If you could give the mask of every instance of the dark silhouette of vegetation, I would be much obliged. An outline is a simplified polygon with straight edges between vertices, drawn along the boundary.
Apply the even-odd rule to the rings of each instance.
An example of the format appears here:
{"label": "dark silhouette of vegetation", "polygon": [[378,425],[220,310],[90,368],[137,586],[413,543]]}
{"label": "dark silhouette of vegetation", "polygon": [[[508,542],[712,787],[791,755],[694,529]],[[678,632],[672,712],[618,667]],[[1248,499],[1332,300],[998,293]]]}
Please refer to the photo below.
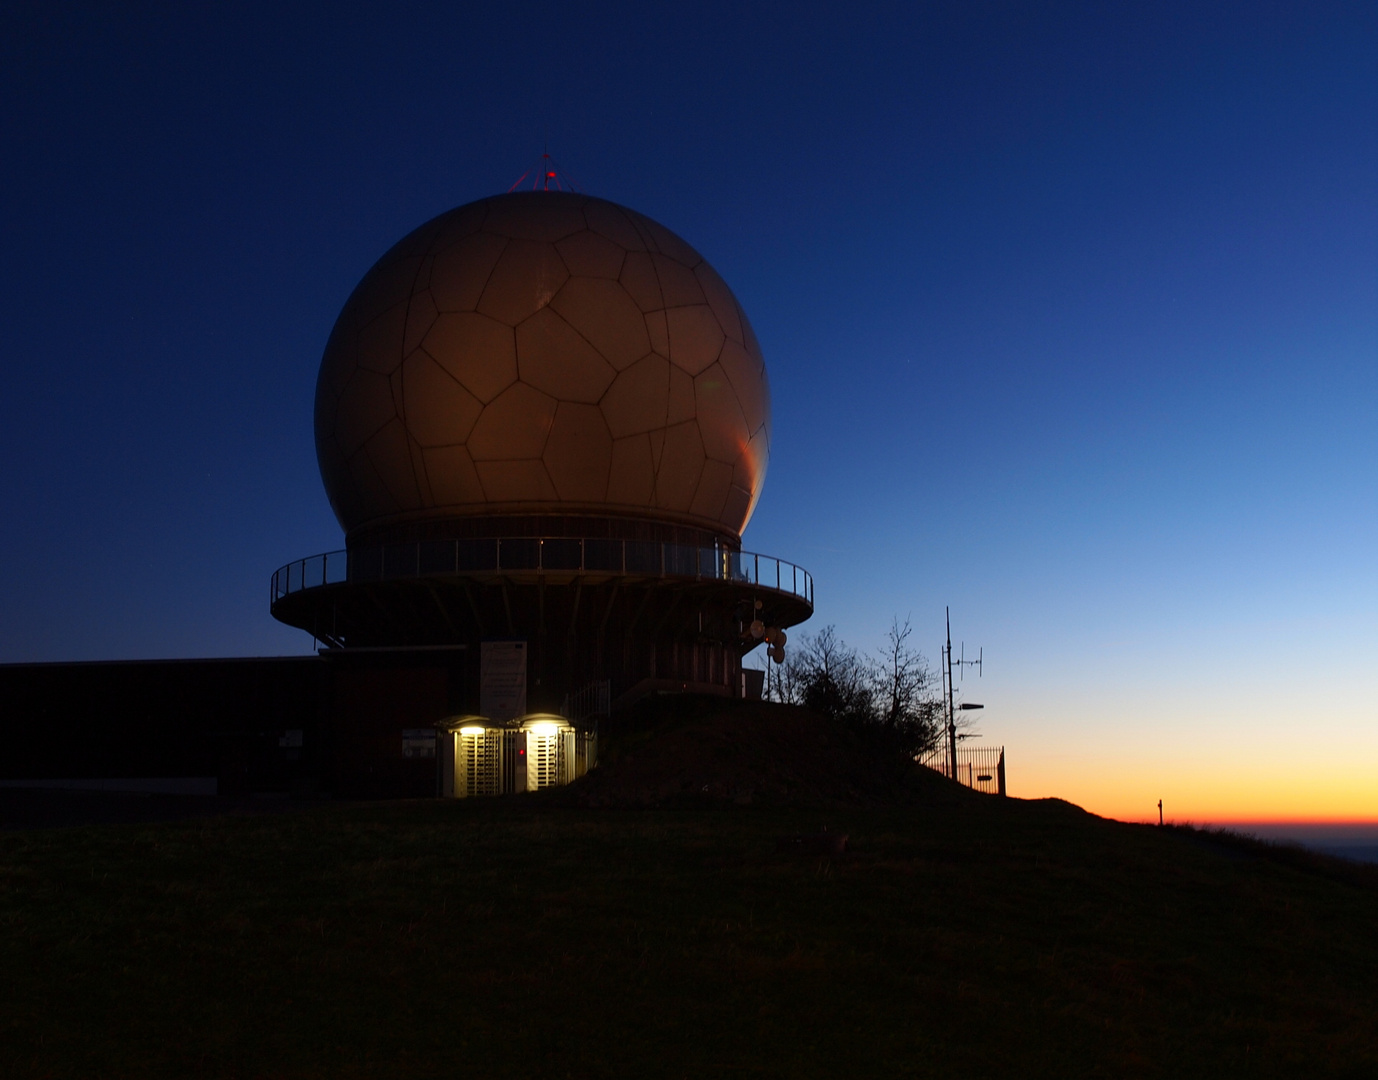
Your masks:
{"label": "dark silhouette of vegetation", "polygon": [[908,620],[901,624],[894,618],[884,644],[873,657],[866,656],[839,639],[833,626],[826,626],[815,635],[803,635],[783,665],[772,671],[768,695],[774,700],[800,705],[847,725],[869,739],[912,759],[939,744],[943,733],[943,707],[936,676],[923,655],[909,642],[913,631]]}

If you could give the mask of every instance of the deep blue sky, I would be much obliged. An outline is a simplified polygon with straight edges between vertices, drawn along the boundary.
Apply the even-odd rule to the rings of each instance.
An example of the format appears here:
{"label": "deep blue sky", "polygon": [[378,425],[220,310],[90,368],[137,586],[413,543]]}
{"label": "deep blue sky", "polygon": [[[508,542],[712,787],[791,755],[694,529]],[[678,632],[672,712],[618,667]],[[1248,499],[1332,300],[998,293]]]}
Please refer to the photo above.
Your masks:
{"label": "deep blue sky", "polygon": [[[1034,760],[1086,753],[1097,776],[1116,755],[1175,762],[1266,744],[1272,777],[1322,742],[1378,775],[1378,5],[1191,2],[1126,4],[730,5],[288,5],[7,5],[0,17],[0,366],[0,660],[285,653],[312,645],[267,615],[268,575],[288,559],[341,545],[315,469],[310,416],[316,368],[331,323],[356,280],[393,240],[441,210],[507,188],[540,154],[543,142],[584,190],[636,207],[687,237],[727,279],[752,317],[770,366],[776,416],[770,471],[746,545],[801,562],[817,576],[818,622],[869,648],[895,613],[911,616],[927,653],[937,654],[943,604],[953,604],[957,635],[988,650],[986,731]],[[1378,818],[1378,786],[1352,797]]]}

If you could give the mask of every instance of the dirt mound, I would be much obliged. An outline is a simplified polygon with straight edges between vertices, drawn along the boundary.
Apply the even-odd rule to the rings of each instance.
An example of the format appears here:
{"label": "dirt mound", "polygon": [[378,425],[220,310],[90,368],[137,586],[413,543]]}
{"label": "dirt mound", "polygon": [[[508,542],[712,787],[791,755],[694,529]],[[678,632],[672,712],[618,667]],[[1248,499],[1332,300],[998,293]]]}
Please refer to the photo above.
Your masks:
{"label": "dirt mound", "polygon": [[600,732],[600,767],[559,793],[561,799],[587,806],[661,806],[684,805],[839,803],[875,805],[960,798],[968,793],[929,770],[883,752],[851,730],[801,707],[685,695],[657,699],[632,716],[616,718]]}

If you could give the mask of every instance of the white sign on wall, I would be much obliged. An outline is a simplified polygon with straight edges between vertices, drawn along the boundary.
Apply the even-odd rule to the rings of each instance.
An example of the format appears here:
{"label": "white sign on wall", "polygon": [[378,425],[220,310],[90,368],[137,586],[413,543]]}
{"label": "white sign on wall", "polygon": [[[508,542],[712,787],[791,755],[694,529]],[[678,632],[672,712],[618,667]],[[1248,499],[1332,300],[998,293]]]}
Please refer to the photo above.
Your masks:
{"label": "white sign on wall", "polygon": [[402,733],[402,754],[404,758],[431,758],[435,757],[437,732],[433,729],[404,729]]}
{"label": "white sign on wall", "polygon": [[527,643],[523,641],[483,641],[481,647],[480,699],[480,714],[496,722],[506,722],[524,715],[527,710]]}

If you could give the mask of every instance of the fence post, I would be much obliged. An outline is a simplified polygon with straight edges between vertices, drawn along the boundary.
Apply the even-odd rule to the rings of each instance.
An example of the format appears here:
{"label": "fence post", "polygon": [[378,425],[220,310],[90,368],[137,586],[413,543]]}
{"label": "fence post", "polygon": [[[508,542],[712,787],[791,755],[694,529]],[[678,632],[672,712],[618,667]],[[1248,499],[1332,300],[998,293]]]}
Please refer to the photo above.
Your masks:
{"label": "fence post", "polygon": [[998,794],[1001,798],[1006,796],[1006,783],[1005,760],[1004,748],[1002,746],[997,765],[997,774]]}

